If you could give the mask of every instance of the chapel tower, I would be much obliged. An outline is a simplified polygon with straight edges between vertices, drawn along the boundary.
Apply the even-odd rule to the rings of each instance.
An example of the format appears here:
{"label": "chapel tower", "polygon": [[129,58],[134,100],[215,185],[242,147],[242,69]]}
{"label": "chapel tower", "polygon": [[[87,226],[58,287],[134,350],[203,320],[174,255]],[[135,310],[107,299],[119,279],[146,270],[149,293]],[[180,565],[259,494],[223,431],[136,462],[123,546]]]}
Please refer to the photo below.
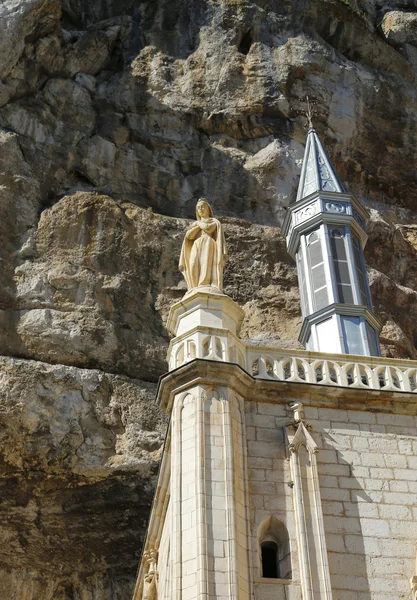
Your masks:
{"label": "chapel tower", "polygon": [[296,261],[300,288],[303,323],[299,338],[306,349],[320,352],[380,356],[378,336],[380,325],[373,313],[372,304],[363,252],[367,240],[366,225],[368,217],[367,211],[356,198],[347,192],[340,181],[314,128],[309,128],[303,163],[296,201],[288,207],[283,232],[286,238],[288,251]]}

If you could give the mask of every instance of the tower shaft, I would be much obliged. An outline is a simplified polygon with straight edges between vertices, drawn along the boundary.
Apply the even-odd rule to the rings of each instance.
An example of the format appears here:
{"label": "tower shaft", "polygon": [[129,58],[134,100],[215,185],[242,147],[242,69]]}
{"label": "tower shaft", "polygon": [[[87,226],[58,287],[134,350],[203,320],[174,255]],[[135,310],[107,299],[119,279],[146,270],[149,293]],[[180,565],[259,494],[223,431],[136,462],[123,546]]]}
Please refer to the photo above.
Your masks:
{"label": "tower shaft", "polygon": [[296,203],[289,206],[283,229],[286,236],[288,251],[296,260],[300,290],[303,324],[299,339],[309,351],[375,356],[380,356],[378,336],[380,325],[373,312],[363,250],[367,240],[366,226],[368,214],[364,207],[343,188],[314,129],[309,130]]}

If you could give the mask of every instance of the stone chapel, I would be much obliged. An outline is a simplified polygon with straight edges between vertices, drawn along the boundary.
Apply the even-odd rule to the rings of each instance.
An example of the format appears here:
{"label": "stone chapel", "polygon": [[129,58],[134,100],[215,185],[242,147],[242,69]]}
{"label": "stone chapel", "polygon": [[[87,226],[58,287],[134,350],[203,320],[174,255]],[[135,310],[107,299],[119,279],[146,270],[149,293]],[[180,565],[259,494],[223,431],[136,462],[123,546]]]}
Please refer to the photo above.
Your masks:
{"label": "stone chapel", "polygon": [[367,209],[343,187],[313,126],[309,129],[297,198],[288,208],[283,228],[288,250],[297,263],[303,322],[299,338],[306,350],[286,350],[246,344],[238,336],[244,313],[223,291],[223,266],[228,252],[221,224],[204,198],[197,203],[197,219],[186,231],[180,262],[189,290],[182,299],[171,307],[168,326],[173,335],[168,354],[169,371],[160,380],[157,396],[159,406],[171,419],[133,600],[417,600],[417,361],[381,358],[378,337],[380,324],[373,311],[363,252],[367,237]]}

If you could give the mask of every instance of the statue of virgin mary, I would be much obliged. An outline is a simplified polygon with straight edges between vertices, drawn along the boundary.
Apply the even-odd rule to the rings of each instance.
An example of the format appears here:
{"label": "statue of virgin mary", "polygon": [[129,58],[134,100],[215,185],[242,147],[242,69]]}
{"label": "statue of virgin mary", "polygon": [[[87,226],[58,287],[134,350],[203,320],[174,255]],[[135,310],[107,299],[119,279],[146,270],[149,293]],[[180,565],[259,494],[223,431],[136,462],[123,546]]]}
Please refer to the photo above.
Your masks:
{"label": "statue of virgin mary", "polygon": [[198,287],[213,288],[214,292],[223,293],[223,270],[227,257],[227,253],[222,224],[214,218],[212,208],[206,199],[200,198],[196,206],[196,221],[189,226],[186,232],[181,251],[179,267],[184,276],[189,291]]}

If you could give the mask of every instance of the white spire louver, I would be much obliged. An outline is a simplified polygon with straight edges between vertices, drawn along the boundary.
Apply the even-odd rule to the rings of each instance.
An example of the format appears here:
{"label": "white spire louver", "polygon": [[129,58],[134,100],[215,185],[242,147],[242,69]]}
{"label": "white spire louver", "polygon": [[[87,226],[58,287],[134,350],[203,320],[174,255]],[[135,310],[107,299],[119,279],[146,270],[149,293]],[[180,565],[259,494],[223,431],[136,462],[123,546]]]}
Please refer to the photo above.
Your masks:
{"label": "white spire louver", "polygon": [[315,192],[325,191],[330,192],[347,193],[332,166],[325,150],[318,136],[312,127],[308,133],[301,174],[296,201],[303,199]]}

